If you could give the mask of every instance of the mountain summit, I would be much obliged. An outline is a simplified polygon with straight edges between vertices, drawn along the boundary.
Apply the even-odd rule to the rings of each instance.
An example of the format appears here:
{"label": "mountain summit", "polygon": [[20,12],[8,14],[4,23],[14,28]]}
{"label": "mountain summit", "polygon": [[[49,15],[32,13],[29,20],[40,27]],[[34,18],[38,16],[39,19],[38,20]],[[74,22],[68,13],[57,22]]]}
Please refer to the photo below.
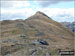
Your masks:
{"label": "mountain summit", "polygon": [[51,17],[48,17],[45,13],[38,11],[37,10],[36,15],[42,15],[47,17],[49,18]]}
{"label": "mountain summit", "polygon": [[44,12],[38,11],[35,13],[38,14],[47,15],[43,13]]}
{"label": "mountain summit", "polygon": [[37,19],[47,21],[53,20],[44,13],[39,11],[37,11],[34,15],[28,18],[28,20],[34,19],[35,20]]}

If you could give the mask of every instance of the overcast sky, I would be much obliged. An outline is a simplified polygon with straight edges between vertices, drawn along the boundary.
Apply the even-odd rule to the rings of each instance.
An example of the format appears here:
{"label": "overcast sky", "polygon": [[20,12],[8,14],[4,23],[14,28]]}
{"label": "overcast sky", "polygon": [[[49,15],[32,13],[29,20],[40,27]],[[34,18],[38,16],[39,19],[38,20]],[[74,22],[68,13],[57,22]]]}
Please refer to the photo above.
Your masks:
{"label": "overcast sky", "polygon": [[25,19],[33,15],[38,11],[39,11],[43,12],[53,19],[60,22],[62,21],[66,21],[70,22],[74,21],[74,0],[42,0],[36,1],[38,0],[34,1],[35,0],[27,1],[29,0],[26,1],[22,0],[24,1],[17,0],[11,1],[13,0],[1,0],[1,16],[0,20],[10,20],[21,19]]}

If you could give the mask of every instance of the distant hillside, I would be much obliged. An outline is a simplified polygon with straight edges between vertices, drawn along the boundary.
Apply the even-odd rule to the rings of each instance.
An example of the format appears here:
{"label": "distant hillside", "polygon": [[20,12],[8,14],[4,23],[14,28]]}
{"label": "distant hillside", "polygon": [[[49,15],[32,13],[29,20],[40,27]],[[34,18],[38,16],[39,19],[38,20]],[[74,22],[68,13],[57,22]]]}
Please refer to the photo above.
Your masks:
{"label": "distant hillside", "polygon": [[71,22],[60,22],[67,27],[71,30],[73,31],[71,32],[75,32],[75,22],[69,23]]}
{"label": "distant hillside", "polygon": [[47,56],[51,54],[51,55],[55,55],[58,54],[58,50],[60,49],[65,50],[73,50],[74,48],[74,36],[73,32],[63,25],[53,20],[45,14],[42,12],[39,11],[37,12],[32,16],[31,15],[28,19],[24,20],[10,20],[0,21],[1,25],[0,30],[1,28],[0,32],[1,32],[0,36],[2,37],[0,37],[1,45],[2,55],[7,55],[11,54],[13,56],[22,56],[20,55],[25,56],[31,56],[29,55],[35,56],[35,55],[39,56],[43,56],[47,55]]}

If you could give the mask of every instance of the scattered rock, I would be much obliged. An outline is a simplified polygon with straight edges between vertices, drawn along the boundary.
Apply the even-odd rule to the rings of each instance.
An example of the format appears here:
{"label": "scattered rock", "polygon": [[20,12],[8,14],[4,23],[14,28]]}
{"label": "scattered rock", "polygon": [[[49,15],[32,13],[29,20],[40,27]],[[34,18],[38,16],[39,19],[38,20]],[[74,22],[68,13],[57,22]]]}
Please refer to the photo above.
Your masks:
{"label": "scattered rock", "polygon": [[19,41],[11,39],[6,39],[8,40],[2,40],[3,43],[17,43]]}
{"label": "scattered rock", "polygon": [[46,51],[46,56],[51,56],[51,54],[47,52]]}
{"label": "scattered rock", "polygon": [[26,39],[26,35],[20,35],[20,37],[23,37],[21,38]]}
{"label": "scattered rock", "polygon": [[38,49],[34,48],[29,50],[31,51],[30,56],[34,56],[37,55],[37,50]]}
{"label": "scattered rock", "polygon": [[37,40],[38,42],[44,45],[49,45],[48,42],[43,39],[39,39],[41,40]]}
{"label": "scattered rock", "polygon": [[35,28],[33,25],[29,24],[30,29],[31,28]]}
{"label": "scattered rock", "polygon": [[36,45],[41,44],[37,41],[35,41],[30,44],[32,45]]}

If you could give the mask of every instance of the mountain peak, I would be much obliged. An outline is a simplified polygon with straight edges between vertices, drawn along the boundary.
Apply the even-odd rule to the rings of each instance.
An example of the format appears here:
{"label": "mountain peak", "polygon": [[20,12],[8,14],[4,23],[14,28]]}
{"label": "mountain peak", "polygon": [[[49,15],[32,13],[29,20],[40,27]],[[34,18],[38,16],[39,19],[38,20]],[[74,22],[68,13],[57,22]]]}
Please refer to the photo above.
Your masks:
{"label": "mountain peak", "polygon": [[36,15],[42,15],[47,17],[49,18],[51,17],[48,17],[45,13],[38,11],[37,10]]}
{"label": "mountain peak", "polygon": [[43,12],[39,11],[37,11],[36,14],[45,14]]}
{"label": "mountain peak", "polygon": [[39,11],[35,12],[38,13],[40,14],[44,12]]}

